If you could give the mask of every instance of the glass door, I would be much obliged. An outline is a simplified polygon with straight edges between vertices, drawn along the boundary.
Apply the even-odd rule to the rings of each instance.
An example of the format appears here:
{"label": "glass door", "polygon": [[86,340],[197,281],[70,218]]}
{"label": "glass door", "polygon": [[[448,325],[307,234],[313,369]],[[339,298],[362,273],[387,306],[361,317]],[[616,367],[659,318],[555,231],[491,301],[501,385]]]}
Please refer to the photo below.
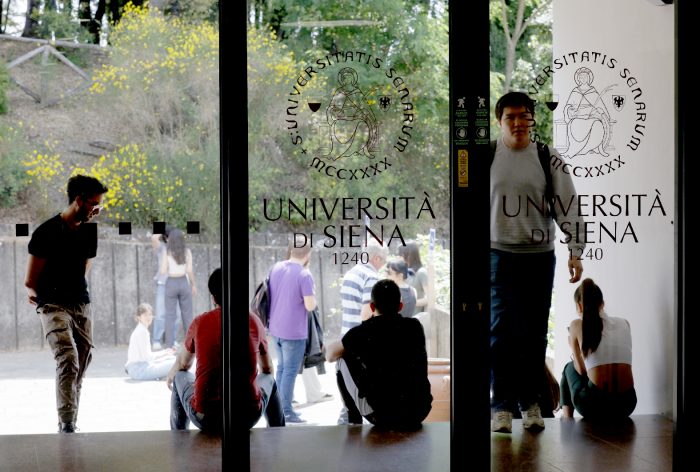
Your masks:
{"label": "glass door", "polygon": [[[343,299],[353,268],[365,266],[379,278],[395,277],[406,292],[405,306],[423,323],[431,365],[440,380],[450,367],[450,227],[448,13],[444,1],[332,2],[286,2],[249,3],[247,32],[248,78],[248,163],[249,297],[275,263],[289,258],[288,244],[313,246],[310,265],[325,343],[336,341],[360,318],[349,311]],[[335,425],[341,419],[341,402],[335,381],[335,364],[326,364],[324,374],[309,368],[297,378],[293,391],[294,407],[310,425]],[[449,385],[437,385],[430,421],[449,421]],[[386,253],[381,263],[375,262],[371,245],[380,244]],[[332,400],[319,402],[319,394],[331,396]]]}
{"label": "glass door", "polygon": [[[25,285],[31,241],[38,226],[68,210],[67,180],[78,174],[96,178],[109,189],[102,197],[100,214],[88,223],[97,233],[97,249],[86,277],[92,315],[92,361],[84,374],[77,425],[81,432],[169,430],[170,391],[163,380],[166,366],[151,375],[139,375],[129,364],[147,360],[131,355],[129,346],[146,303],[155,317],[145,327],[142,346],[164,361],[173,361],[166,348],[180,346],[192,318],[213,308],[206,286],[210,272],[220,265],[220,243],[218,27],[215,2],[201,2],[177,10],[126,5],[88,23],[77,21],[87,12],[69,8],[71,1],[36,12],[41,24],[27,25],[21,38],[22,27],[0,40],[0,166],[2,231],[0,235],[1,287],[4,302],[0,308],[0,411],[8,420],[0,428],[0,434],[56,433],[57,410],[55,380],[56,362],[35,307],[29,302]],[[159,256],[168,253],[167,235],[187,253],[192,268],[178,295],[165,293],[167,276],[160,276]]]}

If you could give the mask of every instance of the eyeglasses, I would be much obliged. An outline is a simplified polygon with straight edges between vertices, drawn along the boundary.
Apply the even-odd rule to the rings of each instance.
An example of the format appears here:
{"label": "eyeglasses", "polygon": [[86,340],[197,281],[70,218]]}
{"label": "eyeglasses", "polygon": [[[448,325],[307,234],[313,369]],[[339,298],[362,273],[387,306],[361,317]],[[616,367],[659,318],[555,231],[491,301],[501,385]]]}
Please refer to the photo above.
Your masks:
{"label": "eyeglasses", "polygon": [[103,208],[103,204],[99,201],[84,199],[84,203],[92,209],[96,209],[99,210]]}

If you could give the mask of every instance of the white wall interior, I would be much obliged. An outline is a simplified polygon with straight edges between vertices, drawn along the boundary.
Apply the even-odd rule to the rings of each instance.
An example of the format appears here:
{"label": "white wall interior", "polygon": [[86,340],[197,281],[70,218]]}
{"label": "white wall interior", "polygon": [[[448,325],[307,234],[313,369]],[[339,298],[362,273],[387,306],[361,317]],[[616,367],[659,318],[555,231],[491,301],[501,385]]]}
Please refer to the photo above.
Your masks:
{"label": "white wall interior", "polygon": [[[638,398],[635,414],[671,414],[673,403],[673,366],[677,350],[675,342],[674,285],[674,132],[674,7],[657,6],[646,0],[554,0],[553,63],[534,71],[531,96],[541,102],[555,100],[539,95],[542,82],[553,79],[553,92],[559,103],[554,112],[554,145],[560,152],[567,171],[572,172],[587,224],[589,244],[583,255],[584,277],[591,277],[602,288],[608,315],[626,317],[632,326],[633,368]],[[566,266],[567,251],[565,245],[558,244],[555,283],[555,376],[559,376],[571,353],[567,340],[567,326],[576,316],[572,298],[576,284],[569,284]],[[590,71],[598,95],[592,95],[596,111],[591,108],[573,124],[566,119],[565,109],[576,83],[576,73],[584,67]],[[588,147],[600,143],[603,148],[579,149],[566,130],[573,131],[578,137],[590,130]],[[597,113],[608,113],[609,141],[602,132],[604,120],[588,120]]]}

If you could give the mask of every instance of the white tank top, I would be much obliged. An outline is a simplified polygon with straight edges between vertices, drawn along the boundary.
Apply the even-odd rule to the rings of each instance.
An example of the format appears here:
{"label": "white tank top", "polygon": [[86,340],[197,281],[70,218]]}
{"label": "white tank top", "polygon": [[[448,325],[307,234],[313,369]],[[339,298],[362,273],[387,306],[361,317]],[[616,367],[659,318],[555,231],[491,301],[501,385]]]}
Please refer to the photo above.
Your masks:
{"label": "white tank top", "polygon": [[190,253],[188,250],[186,253],[186,261],[182,264],[178,264],[172,256],[172,255],[168,254],[168,277],[181,277],[186,275],[186,271],[187,263],[190,257]]}
{"label": "white tank top", "polygon": [[600,343],[597,349],[584,358],[584,363],[587,370],[601,365],[617,363],[632,364],[632,351],[631,332],[629,323],[626,319],[617,317],[609,317],[605,313],[601,313],[603,324],[603,329]]}

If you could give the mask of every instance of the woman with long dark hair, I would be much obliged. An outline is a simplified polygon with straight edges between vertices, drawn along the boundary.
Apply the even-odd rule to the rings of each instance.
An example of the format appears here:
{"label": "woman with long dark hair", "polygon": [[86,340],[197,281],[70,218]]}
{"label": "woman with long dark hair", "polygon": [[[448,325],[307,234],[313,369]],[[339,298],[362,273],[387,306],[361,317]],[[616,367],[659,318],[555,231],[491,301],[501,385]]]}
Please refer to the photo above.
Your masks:
{"label": "woman with long dark hair", "polygon": [[408,266],[409,270],[409,276],[407,281],[416,291],[416,301],[415,308],[413,313],[403,313],[407,316],[412,316],[421,312],[427,311],[427,306],[428,300],[427,296],[428,290],[428,274],[427,270],[422,263],[418,244],[412,240],[408,240],[405,246],[399,246],[398,253],[404,260]]}
{"label": "woman with long dark hair", "polygon": [[167,276],[165,287],[165,348],[173,347],[175,340],[176,309],[179,304],[183,330],[186,335],[193,318],[193,297],[196,293],[196,286],[194,277],[191,251],[186,246],[183,232],[178,229],[174,229],[169,232],[167,243],[167,255],[161,264],[160,273]]}
{"label": "woman with long dark hair", "polygon": [[632,356],[631,333],[629,322],[623,318],[608,316],[604,309],[603,291],[590,278],[586,278],[575,291],[574,299],[580,319],[573,320],[569,327],[569,343],[573,352],[572,361],[565,366],[560,385],[563,417],[573,418],[575,408],[582,417],[615,418],[626,418],[635,410],[637,400],[632,371]]}
{"label": "woman with long dark hair", "polygon": [[395,282],[399,288],[401,293],[402,309],[398,313],[405,317],[412,317],[415,312],[416,314],[416,306],[417,296],[416,289],[407,282],[408,276],[408,266],[404,259],[395,259],[387,262],[386,271],[387,269],[387,277]]}

